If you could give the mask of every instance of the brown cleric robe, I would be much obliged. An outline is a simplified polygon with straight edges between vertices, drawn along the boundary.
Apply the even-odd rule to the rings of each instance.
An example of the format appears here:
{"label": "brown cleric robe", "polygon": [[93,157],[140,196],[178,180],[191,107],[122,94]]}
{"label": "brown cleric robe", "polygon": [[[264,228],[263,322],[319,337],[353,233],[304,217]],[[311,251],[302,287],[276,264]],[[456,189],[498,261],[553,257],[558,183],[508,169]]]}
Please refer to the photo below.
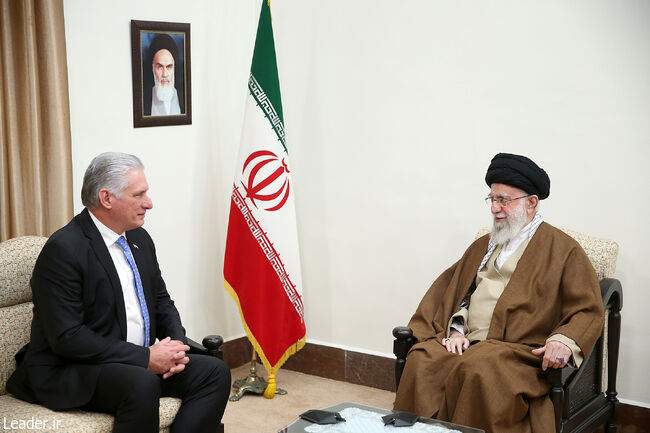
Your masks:
{"label": "brown cleric robe", "polygon": [[474,343],[461,355],[448,353],[440,341],[446,337],[447,325],[476,277],[478,268],[487,250],[489,235],[479,238],[466,251],[460,260],[444,272],[430,287],[409,323],[418,341],[409,352],[394,405],[395,409],[430,417],[437,412],[438,419],[483,429],[489,433],[550,433],[555,432],[553,410],[548,394],[550,386],[541,367],[541,357],[531,354],[533,348],[543,346],[550,335],[561,334],[574,340],[586,357],[600,334],[603,323],[603,305],[596,273],[584,251],[575,240],[547,223],[542,223],[528,244],[494,309],[487,337],[484,341]]}

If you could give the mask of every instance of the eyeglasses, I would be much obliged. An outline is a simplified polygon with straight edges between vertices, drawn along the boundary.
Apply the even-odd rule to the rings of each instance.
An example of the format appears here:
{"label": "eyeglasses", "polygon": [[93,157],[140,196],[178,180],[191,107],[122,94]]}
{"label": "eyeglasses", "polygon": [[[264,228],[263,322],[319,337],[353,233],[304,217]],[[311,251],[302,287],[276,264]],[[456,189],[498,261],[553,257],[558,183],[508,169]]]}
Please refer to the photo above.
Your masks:
{"label": "eyeglasses", "polygon": [[513,201],[531,196],[531,194],[527,194],[529,195],[526,195],[514,198],[511,199],[503,196],[493,197],[489,194],[485,199],[485,201],[488,206],[491,206],[496,201],[498,205],[502,207],[506,207]]}

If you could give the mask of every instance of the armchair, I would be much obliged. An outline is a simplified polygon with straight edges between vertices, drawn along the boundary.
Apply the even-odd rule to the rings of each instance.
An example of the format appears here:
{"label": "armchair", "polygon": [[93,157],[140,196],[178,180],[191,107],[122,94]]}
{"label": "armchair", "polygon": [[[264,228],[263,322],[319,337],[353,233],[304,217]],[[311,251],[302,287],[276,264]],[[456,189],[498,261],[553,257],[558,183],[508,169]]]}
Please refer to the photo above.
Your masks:
{"label": "armchair", "polygon": [[[547,377],[551,386],[549,394],[554,407],[556,433],[570,433],[590,432],[604,425],[606,433],[615,433],[619,403],[617,398],[616,381],[620,336],[622,297],[622,287],[617,279],[612,278],[615,270],[618,246],[615,242],[591,237],[573,231],[562,229],[583,247],[596,271],[599,280],[603,300],[605,319],[603,330],[593,349],[578,369],[567,367],[547,370]],[[399,326],[393,329],[393,352],[396,356],[395,371],[396,389],[399,384],[409,350],[416,342],[411,329],[404,326]],[[483,229],[477,233],[477,238],[487,233],[488,229]]]}
{"label": "armchair", "polygon": [[[113,417],[107,414],[90,412],[80,410],[54,411],[36,404],[31,404],[15,398],[6,392],[6,382],[16,367],[14,356],[17,351],[29,341],[33,304],[29,280],[37,257],[47,239],[43,237],[25,236],[7,240],[0,244],[0,413],[6,416],[5,423],[34,420],[48,423],[48,429],[53,429],[56,424],[61,431],[102,432],[110,433],[113,428]],[[211,335],[204,338],[202,344],[189,340],[190,353],[200,353],[222,358],[221,345],[224,339],[217,335]],[[181,400],[177,398],[165,397],[160,400],[160,432],[169,432],[169,428],[180,406]],[[17,424],[13,431],[34,431],[33,426]]]}

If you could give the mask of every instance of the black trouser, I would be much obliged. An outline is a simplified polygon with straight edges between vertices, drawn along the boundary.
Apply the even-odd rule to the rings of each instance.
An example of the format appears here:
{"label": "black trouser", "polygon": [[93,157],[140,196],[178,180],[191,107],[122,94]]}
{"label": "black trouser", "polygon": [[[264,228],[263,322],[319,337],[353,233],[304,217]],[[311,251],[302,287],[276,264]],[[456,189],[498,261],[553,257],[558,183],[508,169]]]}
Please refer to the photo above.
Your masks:
{"label": "black trouser", "polygon": [[184,371],[163,380],[161,376],[141,367],[123,364],[106,364],[102,366],[95,391],[91,400],[84,408],[115,414],[114,433],[157,433],[159,429],[159,398],[168,396],[182,398],[182,404],[171,426],[170,433],[216,433],[227,403],[230,387],[230,371],[226,364],[214,357],[202,355],[188,355],[190,360]]}

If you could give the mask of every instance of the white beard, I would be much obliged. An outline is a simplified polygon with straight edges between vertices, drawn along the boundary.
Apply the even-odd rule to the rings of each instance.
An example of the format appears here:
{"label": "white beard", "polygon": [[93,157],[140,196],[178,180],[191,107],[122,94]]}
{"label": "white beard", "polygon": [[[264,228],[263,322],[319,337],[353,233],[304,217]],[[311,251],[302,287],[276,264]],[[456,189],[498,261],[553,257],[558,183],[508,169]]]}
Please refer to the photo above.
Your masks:
{"label": "white beard", "polygon": [[166,102],[170,101],[174,94],[174,83],[172,78],[169,84],[162,84],[154,78],[155,82],[154,90],[156,95],[156,98],[161,101]]}
{"label": "white beard", "polygon": [[525,201],[521,201],[517,211],[506,217],[506,220],[502,222],[495,222],[495,217],[493,214],[493,227],[490,234],[490,240],[499,245],[504,244],[516,236],[526,224],[526,218]]}

